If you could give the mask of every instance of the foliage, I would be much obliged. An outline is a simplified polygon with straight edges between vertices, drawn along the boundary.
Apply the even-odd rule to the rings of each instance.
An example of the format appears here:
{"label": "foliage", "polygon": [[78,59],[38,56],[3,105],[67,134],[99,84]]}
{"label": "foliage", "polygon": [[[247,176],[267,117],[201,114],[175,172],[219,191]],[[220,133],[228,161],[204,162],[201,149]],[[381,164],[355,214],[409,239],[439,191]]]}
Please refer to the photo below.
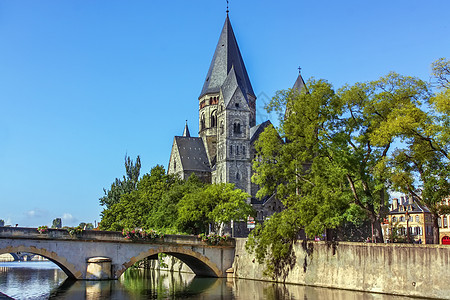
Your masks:
{"label": "foliage", "polygon": [[[432,214],[434,243],[439,243],[439,230],[438,221],[439,215],[449,211],[449,207],[441,205],[443,199],[450,195],[450,163],[449,158],[450,132],[449,128],[450,122],[450,99],[449,94],[450,62],[440,59],[433,63],[433,74],[439,91],[438,95],[425,97],[422,106],[406,107],[402,110],[403,118],[407,118],[408,122],[403,121],[397,125],[395,131],[391,128],[386,131],[388,135],[396,134],[401,136],[404,141],[404,147],[395,150],[390,161],[391,179],[394,189],[412,195],[417,202],[429,208]],[[384,126],[389,129],[389,123]]]}
{"label": "foliage", "polygon": [[94,229],[94,225],[92,223],[88,223],[82,222],[77,226],[83,229],[84,230],[90,230]]}
{"label": "foliage", "polygon": [[2,219],[0,219],[0,227],[3,227],[5,223],[6,222]]}
{"label": "foliage", "polygon": [[177,224],[178,230],[194,234],[198,234],[202,232],[207,232],[211,223],[221,234],[223,223],[245,219],[249,215],[254,215],[252,207],[246,201],[250,196],[241,190],[234,188],[234,184],[228,184],[223,183],[207,185],[206,187],[187,194],[182,198],[178,204],[178,219]]}
{"label": "foliage", "polygon": [[229,240],[230,237],[227,235],[221,235],[213,233],[205,234],[207,233],[202,233],[197,236],[200,241],[205,242],[210,245],[218,245]]}
{"label": "foliage", "polygon": [[153,240],[157,238],[163,238],[164,236],[165,235],[161,232],[156,230],[151,229],[147,230],[140,228],[137,228],[133,229],[123,229],[122,232],[123,236],[127,239],[136,240],[145,240],[143,241]]}
{"label": "foliage", "polygon": [[[267,108],[279,112],[280,128],[267,127],[256,143],[257,158],[253,164],[255,172],[252,180],[261,187],[258,193],[259,197],[266,196],[276,193],[286,207],[286,211],[273,218],[284,220],[276,222],[271,220],[251,233],[249,248],[254,249],[259,260],[265,260],[272,270],[267,270],[274,275],[280,275],[289,267],[283,264],[284,259],[289,260],[293,243],[300,229],[304,228],[306,235],[311,238],[323,233],[325,229],[335,228],[346,222],[357,223],[366,218],[372,223],[374,236],[377,242],[383,242],[381,223],[388,211],[388,190],[392,183],[390,179],[389,156],[392,144],[401,140],[405,127],[411,129],[418,127],[416,120],[422,118],[424,114],[420,108],[422,101],[426,101],[430,95],[427,84],[416,78],[391,73],[375,81],[345,86],[336,93],[327,81],[310,79],[305,90],[301,91],[291,90],[278,92]],[[282,224],[290,224],[288,229]],[[282,113],[286,106],[286,114]]]}
{"label": "foliage", "polygon": [[83,230],[83,228],[79,226],[75,227],[66,227],[67,232],[68,232],[71,237],[77,237],[82,234]]}
{"label": "foliage", "polygon": [[157,209],[162,198],[174,185],[182,183],[175,175],[169,175],[165,173],[164,167],[157,165],[150,172],[150,174],[145,174],[138,182],[135,190],[124,194],[120,197],[120,201],[103,210],[102,215],[102,219],[99,225],[102,230],[109,230],[120,231],[125,228],[138,228],[153,227],[153,214]]}
{"label": "foliage", "polygon": [[40,234],[47,233],[48,231],[48,226],[44,225],[43,226],[39,226],[37,229],[37,230]]}
{"label": "foliage", "polygon": [[123,179],[116,178],[114,183],[111,186],[109,190],[103,189],[105,195],[99,199],[102,206],[109,208],[113,205],[118,203],[123,195],[135,190],[139,177],[141,165],[140,158],[138,155],[135,163],[131,160],[129,156],[125,156],[125,162],[126,176],[123,176]]}
{"label": "foliage", "polygon": [[56,218],[52,221],[52,225],[51,228],[61,228],[62,226],[62,222],[61,218]]}

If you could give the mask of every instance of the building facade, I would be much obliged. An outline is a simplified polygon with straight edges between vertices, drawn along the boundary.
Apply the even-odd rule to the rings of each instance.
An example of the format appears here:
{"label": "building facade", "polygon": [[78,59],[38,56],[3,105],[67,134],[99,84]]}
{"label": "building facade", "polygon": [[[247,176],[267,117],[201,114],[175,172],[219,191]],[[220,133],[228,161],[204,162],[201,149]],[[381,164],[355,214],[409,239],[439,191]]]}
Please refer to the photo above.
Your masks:
{"label": "building facade", "polygon": [[427,244],[433,244],[433,226],[431,214],[428,208],[417,203],[412,196],[402,196],[400,199],[394,198],[388,217],[387,222],[383,225],[384,229],[384,234],[386,242],[405,242]]}
{"label": "building facade", "polygon": [[[247,201],[252,204],[257,213],[257,220],[261,220],[284,208],[282,203],[273,196],[262,199],[255,199],[259,187],[251,183],[252,169],[252,160],[256,155],[254,144],[266,127],[272,125],[269,120],[256,125],[256,102],[257,98],[253,90],[243,59],[234,34],[228,14],[227,15],[217,45],[200,94],[198,98],[199,122],[198,137],[192,137],[186,123],[183,135],[174,137],[168,168],[168,174],[178,174],[182,179],[187,179],[191,174],[195,174],[207,183],[233,183],[236,187],[248,193],[252,197]],[[300,74],[293,88],[304,89],[304,82]]]}

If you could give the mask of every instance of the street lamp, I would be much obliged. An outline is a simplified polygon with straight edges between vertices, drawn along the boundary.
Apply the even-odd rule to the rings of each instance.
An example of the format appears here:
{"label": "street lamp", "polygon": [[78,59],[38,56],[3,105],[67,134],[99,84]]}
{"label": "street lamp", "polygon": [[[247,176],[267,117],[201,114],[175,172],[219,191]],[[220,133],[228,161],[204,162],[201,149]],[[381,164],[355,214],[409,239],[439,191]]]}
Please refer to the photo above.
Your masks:
{"label": "street lamp", "polygon": [[407,210],[405,214],[406,215],[407,225],[406,224],[407,236],[407,243],[410,243],[410,239],[409,224],[409,215]]}

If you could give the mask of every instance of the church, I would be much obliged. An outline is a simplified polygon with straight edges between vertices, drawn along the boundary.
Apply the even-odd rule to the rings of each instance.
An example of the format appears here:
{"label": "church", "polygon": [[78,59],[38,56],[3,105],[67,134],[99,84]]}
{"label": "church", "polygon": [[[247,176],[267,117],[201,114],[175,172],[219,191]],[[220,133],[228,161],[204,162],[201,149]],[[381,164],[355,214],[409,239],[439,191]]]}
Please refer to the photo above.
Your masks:
{"label": "church", "polygon": [[[226,19],[224,24],[208,71],[198,100],[199,118],[199,137],[192,137],[186,123],[182,136],[175,136],[173,142],[168,168],[168,174],[178,174],[181,178],[186,179],[193,173],[206,183],[234,183],[235,187],[241,189],[251,195],[250,201],[257,213],[257,219],[261,220],[274,213],[282,210],[282,203],[273,196],[265,199],[256,199],[256,193],[259,187],[251,182],[252,170],[252,159],[257,156],[253,145],[259,136],[271,122],[268,120],[260,124],[256,124],[256,98],[227,13]],[[300,90],[304,88],[305,84],[300,74],[293,88]]]}

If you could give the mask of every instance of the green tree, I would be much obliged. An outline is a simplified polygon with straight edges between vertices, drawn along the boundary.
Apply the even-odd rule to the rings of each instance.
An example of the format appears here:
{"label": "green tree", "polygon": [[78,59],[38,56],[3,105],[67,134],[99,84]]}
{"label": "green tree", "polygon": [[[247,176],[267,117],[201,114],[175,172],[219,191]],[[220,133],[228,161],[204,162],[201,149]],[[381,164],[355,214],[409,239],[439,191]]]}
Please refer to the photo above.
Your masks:
{"label": "green tree", "polygon": [[122,179],[116,178],[114,182],[111,186],[109,190],[103,189],[105,195],[99,199],[102,206],[109,208],[113,205],[119,202],[122,195],[129,193],[136,189],[137,183],[139,179],[141,164],[140,158],[141,157],[137,156],[135,164],[130,157],[126,155],[125,158],[125,163],[126,175]]}
{"label": "green tree", "polygon": [[166,174],[163,166],[157,165],[147,174],[143,175],[136,185],[136,190],[122,194],[118,202],[113,204],[102,212],[102,219],[99,225],[102,230],[112,230],[119,231],[125,228],[133,228],[137,227],[146,228],[150,225],[149,222],[153,213],[155,213],[156,209],[164,194],[168,192],[174,185],[180,182],[179,178],[173,175]]}
{"label": "green tree", "polygon": [[61,218],[56,218],[52,221],[52,225],[51,228],[62,228],[62,222]]}
{"label": "green tree", "polygon": [[391,161],[392,174],[391,178],[395,189],[411,195],[421,204],[429,208],[432,216],[433,226],[433,240],[434,244],[439,244],[439,232],[438,219],[440,215],[450,212],[449,207],[441,205],[443,199],[450,195],[450,167],[449,162],[450,126],[450,90],[450,62],[442,58],[432,64],[435,85],[438,89],[438,93],[433,97],[428,93],[423,98],[422,105],[412,106],[405,106],[401,112],[401,116],[395,127],[385,121],[384,132],[388,135],[398,134],[403,138],[404,142],[403,146],[396,150]]}
{"label": "green tree", "polygon": [[254,214],[252,207],[245,201],[251,196],[239,189],[235,189],[234,184],[228,184],[222,183],[208,185],[202,189],[198,189],[193,192],[187,194],[182,198],[178,204],[178,226],[179,230],[193,234],[198,234],[203,232],[207,232],[210,224],[222,235],[222,225],[231,221],[243,220],[248,216]]}
{"label": "green tree", "polygon": [[185,181],[180,180],[175,182],[167,192],[163,194],[161,200],[155,203],[151,214],[147,220],[147,226],[150,228],[154,228],[163,229],[167,232],[177,232],[178,212],[178,203],[185,195],[196,192],[205,186],[204,184],[194,173]]}
{"label": "green tree", "polygon": [[[258,196],[277,194],[287,209],[277,217],[290,226],[288,231],[278,222],[271,222],[252,232],[248,249],[255,249],[260,260],[268,259],[267,265],[283,267],[272,274],[281,274],[286,266],[281,263],[284,257],[288,257],[290,246],[296,238],[300,229],[304,228],[307,236],[312,237],[323,233],[325,229],[334,228],[346,222],[357,222],[367,218],[373,225],[373,235],[377,242],[383,242],[381,223],[386,215],[389,197],[387,191],[390,186],[388,160],[392,144],[401,137],[401,130],[395,131],[401,122],[406,122],[407,118],[401,119],[403,109],[420,106],[420,99],[426,99],[429,94],[425,83],[415,78],[391,73],[375,81],[345,86],[335,93],[331,85],[323,80],[308,80],[307,89],[301,93],[293,90],[278,92],[268,107],[269,111],[274,110],[278,112],[280,117],[280,127],[277,131],[272,127],[267,128],[256,143],[257,157],[254,162],[255,173],[252,180],[261,187]],[[277,232],[280,237],[275,239],[263,238],[271,233]],[[288,113],[283,115],[284,106]]]}

